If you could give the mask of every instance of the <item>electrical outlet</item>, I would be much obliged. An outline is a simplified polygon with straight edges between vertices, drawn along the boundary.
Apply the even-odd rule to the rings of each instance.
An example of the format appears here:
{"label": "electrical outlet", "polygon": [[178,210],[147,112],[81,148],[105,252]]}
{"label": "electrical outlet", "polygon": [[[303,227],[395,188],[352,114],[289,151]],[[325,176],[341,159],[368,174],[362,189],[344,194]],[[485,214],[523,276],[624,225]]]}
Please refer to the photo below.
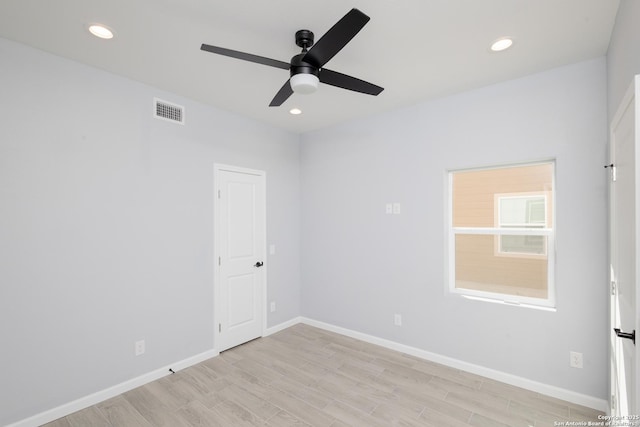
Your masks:
{"label": "electrical outlet", "polygon": [[571,351],[570,354],[570,366],[574,368],[578,368],[581,369],[583,368],[583,354],[578,352]]}
{"label": "electrical outlet", "polygon": [[271,302],[270,305],[270,312],[275,312],[276,310],[276,302]]}
{"label": "electrical outlet", "polygon": [[145,340],[135,341],[135,355],[138,356],[139,356],[145,353]]}
{"label": "electrical outlet", "polygon": [[395,314],[394,317],[394,325],[397,326],[402,326],[402,318],[401,314]]}
{"label": "electrical outlet", "polygon": [[393,203],[392,210],[394,215],[395,213],[396,215],[401,213],[401,207],[400,203]]}

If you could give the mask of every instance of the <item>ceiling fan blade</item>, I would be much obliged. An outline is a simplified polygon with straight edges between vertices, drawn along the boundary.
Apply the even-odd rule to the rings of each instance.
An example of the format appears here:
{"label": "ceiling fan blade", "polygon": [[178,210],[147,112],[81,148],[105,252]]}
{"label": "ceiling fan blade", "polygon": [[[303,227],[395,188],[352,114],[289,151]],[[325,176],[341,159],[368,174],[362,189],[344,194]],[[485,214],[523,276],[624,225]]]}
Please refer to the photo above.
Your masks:
{"label": "ceiling fan blade", "polygon": [[260,56],[219,47],[205,44],[201,44],[201,50],[234,58],[265,65],[288,70],[291,68],[289,63]]}
{"label": "ceiling fan blade", "polygon": [[270,107],[279,106],[283,104],[293,93],[289,80],[288,79],[285,83],[277,93],[269,105]]}
{"label": "ceiling fan blade", "polygon": [[367,15],[354,8],[343,17],[320,38],[309,50],[303,58],[304,61],[320,69],[347,44],[364,26],[370,19]]}
{"label": "ceiling fan blade", "polygon": [[320,82],[345,89],[353,91],[376,96],[384,90],[384,88],[357,78],[327,69],[321,69],[319,75]]}

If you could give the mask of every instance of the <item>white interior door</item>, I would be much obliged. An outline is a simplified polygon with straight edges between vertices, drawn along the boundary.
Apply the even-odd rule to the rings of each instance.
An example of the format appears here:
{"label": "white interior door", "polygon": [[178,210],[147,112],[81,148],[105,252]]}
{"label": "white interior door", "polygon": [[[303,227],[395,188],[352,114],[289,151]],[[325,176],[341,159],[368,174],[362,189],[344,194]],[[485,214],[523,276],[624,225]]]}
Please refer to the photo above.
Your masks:
{"label": "white interior door", "polygon": [[266,238],[265,213],[265,172],[215,165],[216,193],[216,217],[215,221],[216,245],[216,278],[214,287],[216,326],[215,347],[219,352],[259,337],[263,334],[264,317],[265,275],[264,259]]}
{"label": "white interior door", "polygon": [[634,83],[622,103],[611,125],[610,144],[611,164],[609,168],[611,176],[610,183],[610,216],[611,226],[610,243],[611,299],[610,303],[611,329],[610,342],[611,364],[611,411],[613,415],[626,416],[640,414],[640,382],[637,378],[640,374],[638,354],[632,336],[638,328],[639,320],[637,311],[639,294],[638,287],[638,240],[636,235],[640,218],[638,190],[639,190],[637,168],[638,143],[636,129],[638,120],[637,93],[639,87],[640,77],[636,76]]}

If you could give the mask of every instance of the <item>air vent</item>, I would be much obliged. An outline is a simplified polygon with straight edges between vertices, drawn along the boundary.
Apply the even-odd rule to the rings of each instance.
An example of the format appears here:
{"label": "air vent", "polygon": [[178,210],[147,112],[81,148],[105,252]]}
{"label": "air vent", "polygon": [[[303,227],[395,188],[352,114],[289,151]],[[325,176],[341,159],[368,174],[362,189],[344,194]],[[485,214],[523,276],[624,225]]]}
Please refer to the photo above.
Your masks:
{"label": "air vent", "polygon": [[184,107],[179,105],[174,104],[160,99],[154,98],[154,117],[160,119],[169,121],[175,123],[184,124]]}

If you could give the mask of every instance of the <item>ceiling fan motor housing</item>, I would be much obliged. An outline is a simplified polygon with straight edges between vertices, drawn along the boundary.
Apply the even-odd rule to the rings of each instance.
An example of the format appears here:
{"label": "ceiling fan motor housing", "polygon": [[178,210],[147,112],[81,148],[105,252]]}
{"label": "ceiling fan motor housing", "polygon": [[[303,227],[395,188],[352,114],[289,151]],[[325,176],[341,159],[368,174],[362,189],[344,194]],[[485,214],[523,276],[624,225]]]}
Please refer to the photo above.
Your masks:
{"label": "ceiling fan motor housing", "polygon": [[319,75],[319,69],[311,64],[303,60],[306,54],[304,52],[294,56],[291,60],[290,77],[299,74],[312,74],[318,77]]}

